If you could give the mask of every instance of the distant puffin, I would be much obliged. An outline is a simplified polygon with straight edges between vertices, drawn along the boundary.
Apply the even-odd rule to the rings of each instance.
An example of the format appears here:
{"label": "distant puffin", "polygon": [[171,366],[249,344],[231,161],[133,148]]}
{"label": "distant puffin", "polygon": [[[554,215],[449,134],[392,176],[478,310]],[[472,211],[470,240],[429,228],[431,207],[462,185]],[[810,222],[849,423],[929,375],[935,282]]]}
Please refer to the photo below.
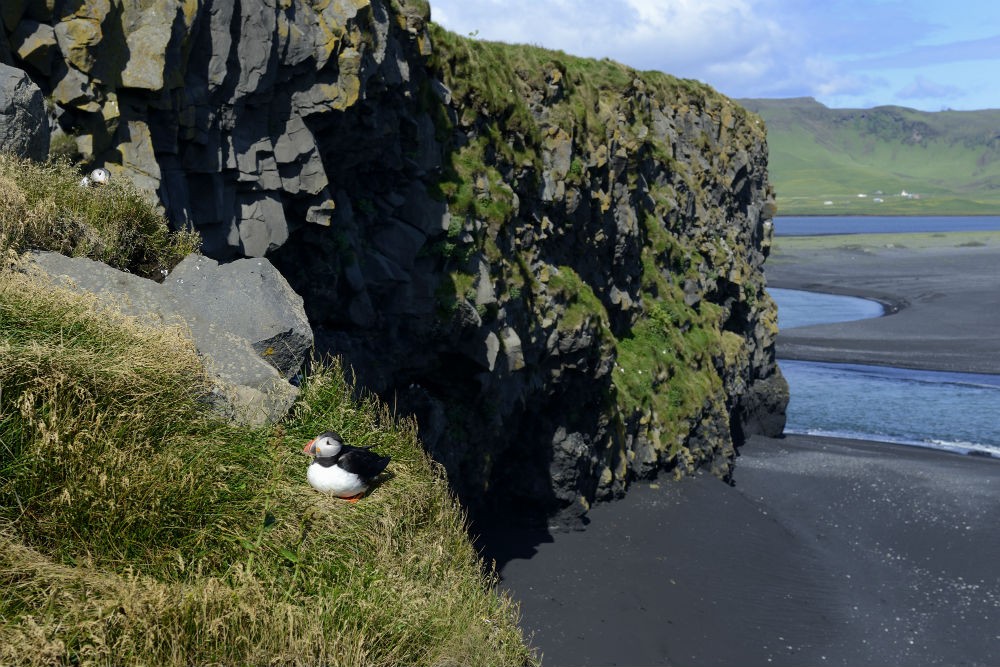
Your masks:
{"label": "distant puffin", "polygon": [[354,502],[358,500],[364,495],[373,479],[383,471],[390,461],[390,457],[377,454],[368,447],[356,447],[344,444],[340,434],[328,430],[307,443],[302,452],[312,455],[314,459],[307,469],[307,478],[312,487],[322,492]]}
{"label": "distant puffin", "polygon": [[107,184],[110,180],[110,174],[105,168],[96,168],[88,176],[84,176],[80,183],[80,187],[102,186]]}

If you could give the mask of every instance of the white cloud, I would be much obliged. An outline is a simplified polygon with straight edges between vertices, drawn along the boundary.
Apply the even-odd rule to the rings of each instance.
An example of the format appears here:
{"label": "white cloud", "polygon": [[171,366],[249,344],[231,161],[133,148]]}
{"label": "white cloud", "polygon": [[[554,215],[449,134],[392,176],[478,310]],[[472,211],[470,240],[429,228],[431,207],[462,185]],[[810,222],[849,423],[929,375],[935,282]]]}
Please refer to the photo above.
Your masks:
{"label": "white cloud", "polygon": [[624,0],[625,5],[634,12],[637,19],[621,37],[624,46],[635,43],[652,49],[654,53],[669,54],[675,58],[690,61],[725,58],[747,54],[781,35],[781,30],[773,20],[746,0],[671,0],[667,2],[652,0]]}
{"label": "white cloud", "polygon": [[917,76],[908,84],[896,92],[896,96],[901,99],[915,100],[930,99],[945,97],[962,97],[962,91],[959,87],[935,82],[923,76]]}
{"label": "white cloud", "polygon": [[[933,92],[929,86],[917,86],[919,75],[927,76],[932,63],[996,59],[1000,45],[999,36],[984,36],[982,26],[995,24],[974,15],[946,11],[932,0],[889,1],[839,0],[818,3],[807,0],[431,0],[433,20],[460,34],[476,33],[478,38],[539,45],[581,56],[612,58],[637,68],[660,70],[676,76],[701,80],[732,97],[770,97],[812,95],[833,106],[871,100],[887,104],[898,90],[898,96]],[[949,22],[955,22],[955,30],[933,38]],[[938,88],[940,95],[954,95],[958,89]],[[963,33],[958,24],[975,27],[974,33]],[[955,79],[954,75],[929,77],[937,81]],[[999,6],[994,0],[981,0],[990,7]],[[970,85],[961,85],[969,101]],[[938,106],[928,98],[926,106]]]}
{"label": "white cloud", "polygon": [[490,0],[436,0],[432,5],[434,20],[461,34],[475,33],[481,38],[520,43],[539,44],[581,56],[610,57],[641,69],[658,69],[680,76],[704,79],[709,71],[725,78],[763,72],[769,67],[780,44],[788,42],[787,34],[773,18],[769,6],[774,0],[511,0],[502,3]]}

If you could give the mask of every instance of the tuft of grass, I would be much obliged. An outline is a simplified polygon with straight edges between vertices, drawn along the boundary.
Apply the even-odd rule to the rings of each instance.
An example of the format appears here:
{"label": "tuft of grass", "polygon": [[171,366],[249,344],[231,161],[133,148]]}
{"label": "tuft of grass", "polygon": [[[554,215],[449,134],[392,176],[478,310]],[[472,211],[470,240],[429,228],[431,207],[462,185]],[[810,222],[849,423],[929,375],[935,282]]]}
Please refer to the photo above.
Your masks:
{"label": "tuft of grass", "polygon": [[124,179],[114,178],[105,186],[88,188],[79,186],[82,175],[67,162],[35,163],[7,153],[0,153],[0,248],[49,250],[72,256],[84,256],[145,277],[159,277],[161,271],[173,268],[179,261],[199,248],[200,238],[195,231],[171,232],[163,217],[138,189]]}
{"label": "tuft of grass", "polygon": [[[526,664],[535,660],[519,633],[515,604],[494,589],[492,574],[484,573],[466,534],[464,516],[449,491],[443,472],[421,451],[414,423],[397,421],[375,398],[358,396],[335,359],[315,363],[292,414],[283,423],[253,429],[239,428],[215,416],[202,399],[207,385],[193,346],[180,329],[152,329],[117,313],[97,310],[93,301],[57,287],[38,276],[8,267],[0,270],[0,619],[0,664],[39,665],[63,664],[100,665],[285,664],[289,665]],[[302,443],[327,428],[337,430],[354,444],[371,445],[393,457],[386,480],[355,506],[320,494],[307,485]]]}
{"label": "tuft of grass", "polygon": [[556,324],[561,331],[571,331],[577,329],[586,321],[596,320],[597,326],[603,337],[611,339],[609,320],[606,309],[589,284],[584,281],[569,265],[558,266],[558,271],[553,271],[548,281],[548,286],[558,300],[565,302],[566,308]]}

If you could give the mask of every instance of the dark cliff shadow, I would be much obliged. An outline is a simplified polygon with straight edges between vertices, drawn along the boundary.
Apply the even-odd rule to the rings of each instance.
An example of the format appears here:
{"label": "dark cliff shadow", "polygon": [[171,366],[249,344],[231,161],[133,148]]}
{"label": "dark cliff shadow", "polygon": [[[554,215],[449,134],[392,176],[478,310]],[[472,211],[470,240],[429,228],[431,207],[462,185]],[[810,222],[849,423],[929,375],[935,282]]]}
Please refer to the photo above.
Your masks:
{"label": "dark cliff shadow", "polygon": [[553,536],[543,516],[527,517],[518,520],[509,516],[494,515],[471,520],[469,528],[469,534],[478,553],[485,566],[495,568],[497,574],[503,579],[503,569],[510,561],[518,559],[530,559],[537,554],[539,544],[554,542]]}

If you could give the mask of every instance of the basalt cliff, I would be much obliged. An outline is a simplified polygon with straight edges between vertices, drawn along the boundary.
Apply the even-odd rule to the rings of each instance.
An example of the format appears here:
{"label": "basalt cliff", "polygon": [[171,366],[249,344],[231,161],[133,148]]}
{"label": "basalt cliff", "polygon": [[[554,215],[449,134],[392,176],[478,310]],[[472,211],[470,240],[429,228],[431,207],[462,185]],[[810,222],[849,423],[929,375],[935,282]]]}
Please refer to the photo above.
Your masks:
{"label": "basalt cliff", "polygon": [[481,42],[452,35],[431,23],[428,4],[415,0],[3,0],[0,61],[25,71],[47,97],[53,152],[131,179],[158,199],[172,225],[199,230],[205,253],[218,260],[267,256],[304,299],[319,351],[342,355],[360,385],[379,394],[400,415],[416,415],[426,450],[445,467],[454,489],[473,513],[502,509],[571,517],[585,512],[591,502],[621,495],[632,479],[705,467],[729,479],[737,449],[751,432],[781,433],[788,390],[775,363],[776,311],[763,282],[775,205],[768,181],[765,130],[761,119],[700,83],[530,47]]}

